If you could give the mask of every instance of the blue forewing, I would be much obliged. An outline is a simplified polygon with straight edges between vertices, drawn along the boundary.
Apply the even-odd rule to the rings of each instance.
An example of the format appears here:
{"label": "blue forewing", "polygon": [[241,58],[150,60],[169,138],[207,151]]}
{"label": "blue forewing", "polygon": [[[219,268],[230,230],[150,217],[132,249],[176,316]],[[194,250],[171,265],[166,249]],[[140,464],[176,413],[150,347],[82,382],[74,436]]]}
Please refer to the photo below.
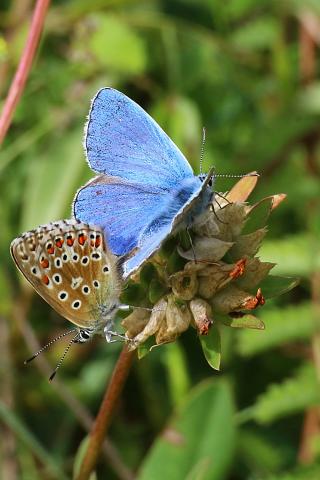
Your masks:
{"label": "blue forewing", "polygon": [[78,191],[74,201],[74,215],[79,220],[102,227],[111,251],[117,255],[125,255],[136,248],[135,252],[124,265],[124,275],[128,276],[133,272],[158,249],[165,238],[183,221],[190,223],[192,216],[207,206],[212,196],[211,189],[207,186],[210,176],[203,182],[195,175],[186,159],[178,148],[154,120],[138,105],[123,94],[111,88],[104,88],[98,92],[92,103],[85,138],[85,145],[87,157],[90,167],[99,175]]}

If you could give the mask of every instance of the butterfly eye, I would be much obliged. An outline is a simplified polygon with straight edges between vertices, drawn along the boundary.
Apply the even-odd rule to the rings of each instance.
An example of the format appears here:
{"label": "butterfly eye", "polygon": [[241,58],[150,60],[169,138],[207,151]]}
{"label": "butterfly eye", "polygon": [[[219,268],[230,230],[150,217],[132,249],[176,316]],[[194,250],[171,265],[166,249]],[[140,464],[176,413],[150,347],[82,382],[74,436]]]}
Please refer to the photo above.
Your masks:
{"label": "butterfly eye", "polygon": [[90,339],[90,334],[85,330],[80,330],[79,334],[81,342],[82,341],[86,341]]}

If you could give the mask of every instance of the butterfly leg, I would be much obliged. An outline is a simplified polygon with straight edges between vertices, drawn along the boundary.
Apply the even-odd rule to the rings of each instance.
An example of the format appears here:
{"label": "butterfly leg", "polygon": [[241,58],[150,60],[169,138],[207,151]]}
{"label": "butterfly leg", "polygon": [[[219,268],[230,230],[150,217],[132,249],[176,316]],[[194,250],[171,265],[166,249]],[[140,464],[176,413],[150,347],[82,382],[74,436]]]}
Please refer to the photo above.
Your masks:
{"label": "butterfly leg", "polygon": [[113,325],[113,323],[114,322],[110,321],[108,322],[107,322],[105,328],[104,326],[104,331],[105,337],[108,343],[113,343],[117,341],[127,341],[131,340],[126,336],[112,330],[111,329]]}
{"label": "butterfly leg", "polygon": [[193,242],[191,235],[189,229],[190,231],[190,227],[187,224],[186,231],[191,245],[192,253],[193,251],[194,262],[197,263],[196,255]]}

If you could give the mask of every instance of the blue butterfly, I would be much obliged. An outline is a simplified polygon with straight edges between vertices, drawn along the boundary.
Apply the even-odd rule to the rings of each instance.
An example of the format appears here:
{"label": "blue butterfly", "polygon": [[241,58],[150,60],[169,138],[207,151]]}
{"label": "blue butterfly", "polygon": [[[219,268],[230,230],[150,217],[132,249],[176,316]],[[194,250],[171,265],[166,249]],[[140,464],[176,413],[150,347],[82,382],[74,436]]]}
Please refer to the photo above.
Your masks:
{"label": "blue butterfly", "polygon": [[212,181],[212,171],[205,179],[195,176],[190,165],[182,153],[162,129],[139,105],[117,90],[110,88],[102,88],[93,99],[85,134],[85,146],[88,162],[92,170],[100,174],[84,186],[77,192],[73,206],[75,218],[80,221],[102,227],[109,247],[115,255],[126,255],[132,251],[133,253],[124,264],[124,277],[127,277],[139,268],[161,245],[165,238],[177,228],[191,225],[194,217],[206,208],[212,199],[213,193],[209,185]]}

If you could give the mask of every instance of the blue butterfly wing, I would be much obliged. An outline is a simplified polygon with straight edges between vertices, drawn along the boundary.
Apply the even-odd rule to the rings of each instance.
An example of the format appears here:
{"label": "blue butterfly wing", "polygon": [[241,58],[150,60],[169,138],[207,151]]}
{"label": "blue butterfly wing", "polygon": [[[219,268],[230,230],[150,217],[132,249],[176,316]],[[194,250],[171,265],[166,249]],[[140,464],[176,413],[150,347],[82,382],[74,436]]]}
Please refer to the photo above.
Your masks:
{"label": "blue butterfly wing", "polygon": [[139,236],[149,222],[150,218],[154,218],[162,198],[165,199],[165,193],[157,187],[149,187],[142,184],[131,184],[119,178],[101,175],[83,187],[78,191],[74,200],[73,209],[75,218],[89,224],[98,225],[103,228],[107,242],[112,252],[117,255],[123,255],[127,253],[137,246]]}
{"label": "blue butterfly wing", "polygon": [[85,138],[85,145],[87,157],[90,167],[97,172],[119,177],[130,181],[158,186],[169,190],[181,182],[184,178],[193,176],[193,171],[183,154],[154,120],[136,103],[120,92],[111,88],[104,88],[99,91],[92,102]]}
{"label": "blue butterfly wing", "polygon": [[212,194],[211,190],[207,187],[210,177],[203,183],[196,177],[185,179],[179,187],[169,192],[154,186],[127,182],[119,178],[100,175],[79,190],[75,198],[73,207],[75,218],[89,224],[98,225],[103,229],[107,243],[112,252],[117,255],[125,255],[138,246],[138,250],[124,263],[124,276],[127,277],[141,266],[161,245],[164,239],[175,229],[178,224],[189,223],[188,213],[199,213],[210,201]]}

